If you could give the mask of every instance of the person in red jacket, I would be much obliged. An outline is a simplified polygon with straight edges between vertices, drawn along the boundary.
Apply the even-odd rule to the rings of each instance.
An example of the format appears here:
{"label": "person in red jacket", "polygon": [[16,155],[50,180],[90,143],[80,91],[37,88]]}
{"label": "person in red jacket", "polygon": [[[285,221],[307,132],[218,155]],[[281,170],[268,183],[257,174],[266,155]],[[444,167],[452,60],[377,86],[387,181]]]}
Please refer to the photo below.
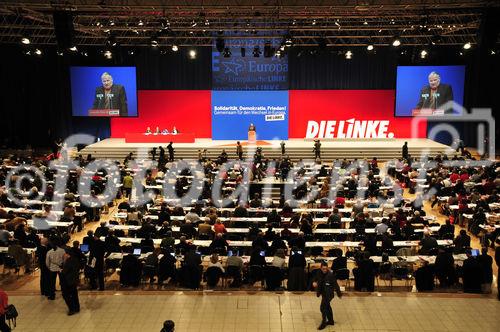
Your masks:
{"label": "person in red jacket", "polygon": [[11,331],[10,327],[6,324],[5,313],[5,309],[7,308],[8,304],[8,296],[6,292],[2,289],[0,287],[0,331],[3,332],[9,332]]}

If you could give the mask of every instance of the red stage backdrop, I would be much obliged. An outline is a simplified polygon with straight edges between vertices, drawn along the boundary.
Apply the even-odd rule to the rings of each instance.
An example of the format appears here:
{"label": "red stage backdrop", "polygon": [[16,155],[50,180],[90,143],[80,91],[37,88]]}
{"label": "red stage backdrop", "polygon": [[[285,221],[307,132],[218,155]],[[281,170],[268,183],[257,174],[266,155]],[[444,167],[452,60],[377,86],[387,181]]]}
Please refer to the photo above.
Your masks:
{"label": "red stage backdrop", "polygon": [[[394,104],[395,92],[391,90],[289,90],[289,138],[411,138],[411,117],[394,117]],[[174,125],[183,133],[193,133],[196,138],[211,138],[211,90],[140,90],[138,94],[138,118],[111,118],[111,138],[124,138],[126,133],[140,133],[145,131],[148,126],[154,131],[157,126],[171,130]],[[419,127],[418,137],[425,138],[427,133],[427,124],[424,120]]]}
{"label": "red stage backdrop", "polygon": [[[395,92],[391,90],[289,90],[289,138],[411,138],[411,124],[412,118],[394,118],[394,104]],[[427,125],[424,120],[419,129],[418,138],[426,138]]]}
{"label": "red stage backdrop", "polygon": [[166,128],[170,130],[175,126],[182,133],[193,133],[196,138],[211,138],[211,90],[140,90],[138,93],[138,117],[124,118],[111,118],[111,137],[116,138],[124,138],[126,133],[140,133],[145,132],[148,125],[153,132],[158,125],[161,129]]}

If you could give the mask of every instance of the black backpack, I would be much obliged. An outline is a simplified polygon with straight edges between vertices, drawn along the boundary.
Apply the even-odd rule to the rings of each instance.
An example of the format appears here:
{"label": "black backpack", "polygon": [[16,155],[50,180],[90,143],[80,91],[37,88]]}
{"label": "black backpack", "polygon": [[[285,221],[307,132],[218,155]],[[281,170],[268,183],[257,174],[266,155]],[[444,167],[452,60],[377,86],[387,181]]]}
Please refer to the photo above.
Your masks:
{"label": "black backpack", "polygon": [[16,327],[17,323],[16,320],[18,316],[18,312],[16,308],[12,303],[5,308],[5,318],[8,322],[9,327],[11,327],[11,322],[12,322],[14,327]]}

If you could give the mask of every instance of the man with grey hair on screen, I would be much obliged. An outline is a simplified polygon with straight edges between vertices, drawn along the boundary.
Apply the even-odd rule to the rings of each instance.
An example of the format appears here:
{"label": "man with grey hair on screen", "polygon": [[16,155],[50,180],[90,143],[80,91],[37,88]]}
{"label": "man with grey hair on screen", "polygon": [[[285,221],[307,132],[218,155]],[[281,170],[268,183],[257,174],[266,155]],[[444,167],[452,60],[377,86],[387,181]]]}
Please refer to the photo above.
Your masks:
{"label": "man with grey hair on screen", "polygon": [[112,76],[108,72],[104,72],[101,77],[102,86],[96,87],[95,97],[93,105],[93,109],[100,110],[119,110],[119,116],[128,116],[128,110],[126,93],[123,85],[113,84],[113,80]]}
{"label": "man with grey hair on screen", "polygon": [[420,98],[418,103],[415,109],[441,109],[442,105],[446,104],[449,101],[453,100],[453,94],[452,87],[447,84],[440,84],[441,76],[436,72],[434,71],[429,74],[428,79],[429,84],[427,86],[423,87],[420,93]]}

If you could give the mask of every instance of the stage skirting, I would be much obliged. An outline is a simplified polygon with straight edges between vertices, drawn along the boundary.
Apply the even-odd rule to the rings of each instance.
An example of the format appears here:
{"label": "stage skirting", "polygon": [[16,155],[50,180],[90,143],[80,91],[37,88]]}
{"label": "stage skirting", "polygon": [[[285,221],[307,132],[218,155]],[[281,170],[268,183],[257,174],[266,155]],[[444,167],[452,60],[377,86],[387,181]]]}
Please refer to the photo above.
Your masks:
{"label": "stage skirting", "polygon": [[156,135],[153,134],[147,135],[143,133],[125,133],[125,143],[167,143],[171,142],[176,143],[195,143],[195,135],[192,133],[188,133],[170,134],[164,135],[160,134]]}

